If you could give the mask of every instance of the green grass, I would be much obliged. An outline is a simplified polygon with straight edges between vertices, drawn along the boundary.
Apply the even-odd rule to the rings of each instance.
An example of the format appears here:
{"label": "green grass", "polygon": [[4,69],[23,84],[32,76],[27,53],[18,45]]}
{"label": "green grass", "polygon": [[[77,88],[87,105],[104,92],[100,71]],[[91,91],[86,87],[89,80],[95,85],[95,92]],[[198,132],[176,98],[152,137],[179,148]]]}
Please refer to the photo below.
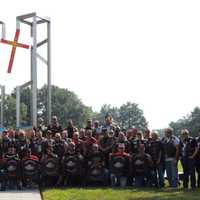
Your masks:
{"label": "green grass", "polygon": [[166,200],[164,199],[177,200],[199,200],[200,198],[200,191],[199,189],[195,191],[179,189],[170,189],[172,188],[158,189],[113,189],[109,188],[99,189],[83,189],[79,188],[81,189],[55,189],[45,190],[42,192],[44,200],[157,200],[161,199]]}

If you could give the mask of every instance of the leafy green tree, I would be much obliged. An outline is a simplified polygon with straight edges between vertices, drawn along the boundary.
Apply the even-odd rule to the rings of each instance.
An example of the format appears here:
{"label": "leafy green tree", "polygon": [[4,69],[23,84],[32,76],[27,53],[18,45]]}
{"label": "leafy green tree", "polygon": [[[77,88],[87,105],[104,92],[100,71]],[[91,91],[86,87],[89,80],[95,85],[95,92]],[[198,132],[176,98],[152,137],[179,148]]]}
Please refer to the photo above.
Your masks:
{"label": "leafy green tree", "polygon": [[[58,116],[59,122],[60,122],[62,126],[66,126],[69,119],[71,119],[76,123],[75,125],[79,127],[84,127],[87,120],[87,119],[92,117],[93,116],[93,112],[91,107],[88,107],[84,105],[75,93],[70,91],[67,89],[60,88],[56,86],[52,86],[52,115],[54,115]],[[41,116],[42,117],[46,120],[47,112],[46,106],[47,104],[47,87],[46,85],[38,91],[38,109]]]}
{"label": "leafy green tree", "polygon": [[200,129],[200,109],[199,107],[195,107],[193,111],[185,117],[182,118],[175,122],[172,122],[168,125],[173,128],[176,135],[180,135],[180,131],[183,129],[187,129],[189,130],[191,135],[195,137],[196,136],[197,136]]}
{"label": "leafy green tree", "polygon": [[[4,121],[5,127],[14,127],[12,128],[16,127],[16,101],[15,97],[14,97],[11,95],[6,95],[4,109],[5,109],[4,114]],[[23,102],[20,106],[21,118],[22,122],[24,122],[24,124],[27,120],[27,107]]]}
{"label": "leafy green tree", "polygon": [[110,114],[112,115],[114,122],[115,123],[122,127],[126,129],[129,128],[134,127],[143,130],[146,128],[147,128],[148,124],[144,116],[144,114],[142,110],[138,107],[138,104],[127,102],[127,103],[120,106],[120,108],[115,107],[111,107],[113,106],[107,104],[103,105],[101,109],[99,114],[97,116],[98,119],[102,121],[104,120],[105,115],[109,113]]}
{"label": "leafy green tree", "polygon": [[139,105],[134,103],[128,102],[127,103],[120,106],[119,111],[119,116],[118,121],[121,126],[127,129],[128,128],[134,127],[139,129],[143,130],[147,128],[148,124],[144,116],[144,114],[142,110],[137,106]]}

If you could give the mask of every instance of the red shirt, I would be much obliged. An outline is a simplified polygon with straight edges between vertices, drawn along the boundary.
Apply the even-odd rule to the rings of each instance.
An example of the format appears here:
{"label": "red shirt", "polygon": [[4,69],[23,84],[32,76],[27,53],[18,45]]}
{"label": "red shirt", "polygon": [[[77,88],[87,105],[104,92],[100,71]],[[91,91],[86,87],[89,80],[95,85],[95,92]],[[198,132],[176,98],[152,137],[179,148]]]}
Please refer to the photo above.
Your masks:
{"label": "red shirt", "polygon": [[39,161],[39,158],[38,157],[34,155],[29,155],[31,156],[25,156],[22,160],[30,159],[35,161]]}

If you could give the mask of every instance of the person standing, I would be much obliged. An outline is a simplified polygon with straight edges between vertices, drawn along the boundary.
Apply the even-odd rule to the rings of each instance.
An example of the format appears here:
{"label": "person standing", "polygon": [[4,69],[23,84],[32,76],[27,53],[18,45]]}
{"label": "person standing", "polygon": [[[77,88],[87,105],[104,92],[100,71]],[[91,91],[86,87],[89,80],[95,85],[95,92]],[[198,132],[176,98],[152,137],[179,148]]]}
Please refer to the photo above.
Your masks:
{"label": "person standing", "polygon": [[164,149],[165,161],[165,165],[167,176],[170,186],[176,188],[178,185],[178,169],[177,165],[179,158],[179,146],[180,142],[178,138],[177,137],[173,135],[173,131],[171,128],[167,128],[166,130],[165,128],[165,135],[163,139],[162,140]]}
{"label": "person standing", "polygon": [[61,125],[59,124],[57,116],[53,116],[52,119],[52,121],[50,125],[48,125],[47,130],[48,131],[50,131],[52,135],[53,139],[55,135],[57,133],[62,133],[62,129],[63,130]]}
{"label": "person standing", "polygon": [[197,182],[197,186],[199,189],[200,185],[200,129],[199,131],[198,135],[199,134],[197,138],[196,138],[198,149],[198,150],[197,154],[195,158],[196,162],[195,161],[196,166],[196,170],[198,175],[197,178],[198,176]]}
{"label": "person standing", "polygon": [[196,185],[195,168],[195,159],[196,155],[198,152],[197,141],[193,138],[189,136],[189,132],[187,129],[183,129],[182,131],[181,129],[181,140],[180,144],[181,154],[181,162],[183,169],[184,175],[183,184],[184,188],[188,188],[189,178],[190,177],[191,188],[194,189],[195,189]]}
{"label": "person standing", "polygon": [[163,149],[161,141],[158,136],[158,132],[156,131],[152,131],[151,134],[151,138],[152,138],[150,143],[149,150],[149,154],[151,155],[153,163],[153,169],[154,173],[153,174],[153,178],[152,182],[155,186],[160,187],[158,188],[164,187],[164,168]]}

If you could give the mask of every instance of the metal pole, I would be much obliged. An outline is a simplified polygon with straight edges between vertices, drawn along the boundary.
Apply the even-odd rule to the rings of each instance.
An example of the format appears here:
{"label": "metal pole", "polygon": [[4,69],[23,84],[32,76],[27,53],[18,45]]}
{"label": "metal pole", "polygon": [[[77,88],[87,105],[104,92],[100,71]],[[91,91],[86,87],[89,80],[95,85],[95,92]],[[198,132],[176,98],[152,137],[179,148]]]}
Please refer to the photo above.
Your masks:
{"label": "metal pole", "polygon": [[48,82],[47,87],[48,87],[47,90],[47,96],[48,94],[47,101],[47,106],[48,114],[48,118],[47,120],[50,125],[51,119],[51,111],[52,113],[51,106],[51,24],[50,20],[47,24],[47,37],[48,41],[47,46],[48,44],[47,55],[47,82]]}
{"label": "metal pole", "polygon": [[1,21],[0,20],[0,24],[2,25],[2,33],[1,38],[5,39],[6,34],[6,30],[5,23]]}
{"label": "metal pole", "polygon": [[1,127],[4,127],[4,108],[5,94],[5,86],[0,86],[1,88],[1,118],[0,123],[1,121]]}
{"label": "metal pole", "polygon": [[20,86],[17,86],[16,89],[16,127],[19,128],[20,126]]}
{"label": "metal pole", "polygon": [[33,42],[31,57],[32,57],[31,68],[32,89],[32,125],[35,127],[37,127],[37,27],[36,14],[33,18],[32,32]]}
{"label": "metal pole", "polygon": [[1,92],[1,113],[0,118],[1,116],[0,124],[1,122],[1,127],[3,127],[3,100],[2,102],[3,97],[2,92],[3,94],[2,90],[2,86],[0,86]]}

